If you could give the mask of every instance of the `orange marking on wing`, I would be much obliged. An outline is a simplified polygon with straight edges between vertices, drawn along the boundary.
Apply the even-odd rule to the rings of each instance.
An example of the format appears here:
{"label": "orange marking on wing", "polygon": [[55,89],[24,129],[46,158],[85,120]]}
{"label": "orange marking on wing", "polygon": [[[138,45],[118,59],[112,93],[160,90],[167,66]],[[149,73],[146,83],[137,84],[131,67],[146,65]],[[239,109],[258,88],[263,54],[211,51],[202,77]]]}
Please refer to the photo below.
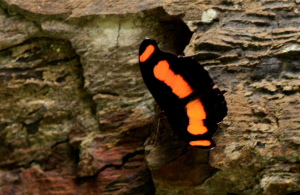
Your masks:
{"label": "orange marking on wing", "polygon": [[191,87],[189,85],[180,74],[176,74],[170,69],[170,65],[169,64],[166,60],[161,60],[154,68],[154,73],[155,77],[161,81],[162,81],[171,88],[173,93],[175,94],[180,98],[184,98],[191,94],[193,91]]}
{"label": "orange marking on wing", "polygon": [[199,140],[195,141],[191,141],[188,143],[192,146],[210,146],[211,145],[211,141],[207,140]]}
{"label": "orange marking on wing", "polygon": [[149,59],[150,56],[154,53],[155,47],[152,45],[148,45],[150,46],[147,46],[145,50],[140,56],[140,62],[144,62],[148,59]]}
{"label": "orange marking on wing", "polygon": [[201,135],[207,132],[208,132],[207,126],[206,128],[204,125],[204,119],[206,119],[206,113],[202,104],[200,100],[198,99],[191,101],[186,105],[187,113],[189,120],[189,124],[187,129],[189,133],[193,134],[194,135]]}

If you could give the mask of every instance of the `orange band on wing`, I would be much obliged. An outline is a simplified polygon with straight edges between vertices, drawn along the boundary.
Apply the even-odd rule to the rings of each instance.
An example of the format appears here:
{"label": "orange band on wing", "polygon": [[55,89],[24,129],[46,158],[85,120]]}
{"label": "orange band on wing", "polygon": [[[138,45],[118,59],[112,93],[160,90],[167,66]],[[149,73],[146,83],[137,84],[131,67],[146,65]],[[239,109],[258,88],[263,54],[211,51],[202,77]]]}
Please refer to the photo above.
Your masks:
{"label": "orange band on wing", "polygon": [[161,60],[154,68],[154,73],[155,77],[161,81],[162,81],[171,88],[173,93],[175,94],[180,98],[184,98],[191,94],[193,91],[191,87],[189,85],[180,74],[176,74],[170,69],[170,65],[169,64],[166,60]]}
{"label": "orange band on wing", "polygon": [[192,146],[211,146],[212,142],[211,144],[211,141],[207,140],[198,140],[196,141],[191,141],[188,143]]}
{"label": "orange band on wing", "polygon": [[201,135],[207,132],[208,132],[208,130],[206,126],[204,126],[204,119],[206,119],[206,113],[202,104],[200,100],[198,99],[191,101],[186,105],[187,114],[189,119],[189,124],[187,129],[189,133],[193,134],[194,135]]}
{"label": "orange band on wing", "polygon": [[145,50],[140,56],[140,62],[144,62],[148,59],[149,59],[150,56],[154,53],[155,47],[152,45],[148,45],[150,46],[147,46]]}

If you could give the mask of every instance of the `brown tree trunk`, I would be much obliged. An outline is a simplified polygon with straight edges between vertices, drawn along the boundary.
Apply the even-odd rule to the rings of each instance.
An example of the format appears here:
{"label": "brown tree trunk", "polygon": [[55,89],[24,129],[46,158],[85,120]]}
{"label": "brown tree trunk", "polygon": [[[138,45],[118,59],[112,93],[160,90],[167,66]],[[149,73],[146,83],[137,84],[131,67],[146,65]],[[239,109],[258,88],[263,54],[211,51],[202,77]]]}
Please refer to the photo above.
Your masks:
{"label": "brown tree trunk", "polygon": [[[136,1],[102,1],[98,0],[54,1],[31,0],[27,1],[0,0],[0,195],[76,194],[81,195],[99,194],[104,195],[129,194],[191,195],[264,194],[271,195],[300,194],[300,62],[300,1],[281,1],[277,0],[251,1],[226,0],[220,1],[171,0],[157,1],[140,0]],[[225,94],[229,111],[214,138],[217,145],[212,151],[183,146],[163,118],[159,119],[161,133],[156,137],[158,122],[154,101],[143,83],[138,66],[138,46],[145,37],[156,39],[163,50],[182,55],[192,56],[208,70],[215,83]]]}

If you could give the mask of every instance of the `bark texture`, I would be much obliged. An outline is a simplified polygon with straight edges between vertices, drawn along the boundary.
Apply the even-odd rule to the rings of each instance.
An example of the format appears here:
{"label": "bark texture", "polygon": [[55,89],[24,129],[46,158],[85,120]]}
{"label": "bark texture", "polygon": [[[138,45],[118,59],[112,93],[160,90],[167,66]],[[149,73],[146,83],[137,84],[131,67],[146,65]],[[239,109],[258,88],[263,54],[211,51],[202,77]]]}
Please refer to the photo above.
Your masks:
{"label": "bark texture", "polygon": [[[116,1],[89,0],[51,1],[32,0],[26,1],[0,0],[0,195],[79,194],[123,195],[127,194],[190,195],[196,194],[219,195],[239,194],[290,195],[300,194],[300,38],[300,1],[284,1],[274,0],[252,1],[226,0],[221,1],[175,0],[154,1],[150,0]],[[163,50],[178,54],[192,56],[206,67],[218,87],[225,92],[229,112],[214,138],[218,146],[212,150],[203,150],[187,147],[174,135],[165,118],[160,117],[159,134],[156,138],[158,115],[153,99],[143,84],[138,65],[138,46],[145,37],[156,39]]]}

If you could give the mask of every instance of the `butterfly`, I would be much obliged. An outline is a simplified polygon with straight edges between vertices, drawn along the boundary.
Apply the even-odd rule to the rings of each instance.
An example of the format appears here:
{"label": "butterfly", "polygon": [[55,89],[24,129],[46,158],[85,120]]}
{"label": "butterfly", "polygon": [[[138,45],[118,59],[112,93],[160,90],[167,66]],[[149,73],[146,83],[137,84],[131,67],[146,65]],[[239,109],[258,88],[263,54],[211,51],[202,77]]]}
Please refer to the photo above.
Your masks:
{"label": "butterfly", "polygon": [[170,53],[164,52],[159,49],[156,41],[151,39],[145,39],[141,44],[139,50],[139,62],[141,74],[146,85],[159,106],[165,113],[172,128],[179,138],[186,142],[191,146],[210,149],[216,145],[212,138],[218,128],[217,123],[221,122],[227,114],[227,105],[223,94],[218,88],[214,88],[214,83],[206,70],[196,61],[190,57],[179,57]]}

